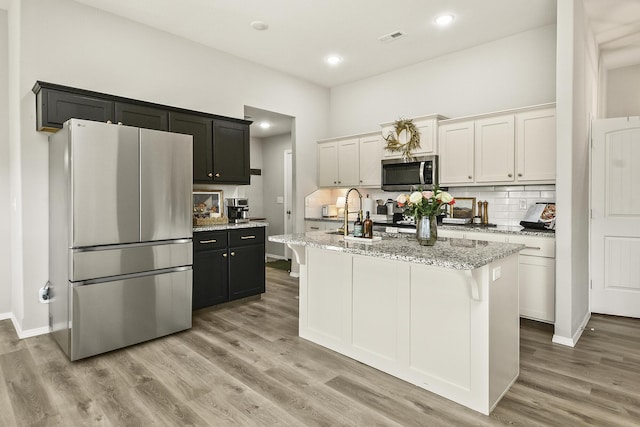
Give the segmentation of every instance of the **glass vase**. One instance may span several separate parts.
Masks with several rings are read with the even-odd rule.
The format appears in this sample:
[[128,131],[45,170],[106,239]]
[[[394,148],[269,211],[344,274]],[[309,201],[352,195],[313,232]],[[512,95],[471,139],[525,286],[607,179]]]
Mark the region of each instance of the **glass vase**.
[[416,238],[419,244],[423,246],[432,246],[436,244],[437,238],[437,226],[436,215],[432,216],[427,216],[416,219]]

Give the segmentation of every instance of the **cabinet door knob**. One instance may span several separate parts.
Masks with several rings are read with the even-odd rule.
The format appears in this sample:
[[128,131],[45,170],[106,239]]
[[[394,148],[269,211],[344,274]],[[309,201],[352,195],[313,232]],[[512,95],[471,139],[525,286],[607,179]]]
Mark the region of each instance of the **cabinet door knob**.
[[231,256],[235,256],[235,252],[231,252],[231,254],[230,252]]
[[215,176],[216,177],[220,177],[220,173],[216,173]]
[[108,124],[112,124],[112,121],[111,120],[107,120],[106,123]]
[[337,184],[337,182],[335,181],[332,183]]
[[227,253],[223,253],[222,256],[226,258],[227,257]]
[[338,184],[341,184],[341,181],[338,181]]
[[213,177],[213,175],[210,171],[210,173],[208,173],[208,177],[211,177],[209,178]]
[[522,177],[523,176],[522,173],[518,173],[518,177]]
[[119,125],[123,125],[123,124],[120,120],[117,124]]
[[468,179],[472,179],[472,176],[468,176]]
[[513,177],[513,175],[514,174],[510,173],[508,175],[509,178]]

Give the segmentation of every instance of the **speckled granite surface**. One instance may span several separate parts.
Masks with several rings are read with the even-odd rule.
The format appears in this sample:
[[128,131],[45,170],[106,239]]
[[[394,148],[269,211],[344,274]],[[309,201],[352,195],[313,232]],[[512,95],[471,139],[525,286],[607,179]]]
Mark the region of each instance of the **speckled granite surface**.
[[383,240],[369,244],[365,244],[347,241],[341,236],[321,231],[297,234],[269,236],[268,241],[314,247],[348,253],[416,263],[460,270],[473,270],[496,260],[518,252],[525,247],[524,245],[448,238],[440,238],[433,247],[420,246],[413,235],[390,235],[382,232]]
[[[439,225],[438,229],[457,231],[467,231],[493,233],[540,237],[555,238],[555,232],[548,230],[539,230],[525,229],[519,226],[501,226],[493,227],[481,226],[469,224],[470,225]],[[305,218],[305,221],[314,221],[335,222],[339,227],[344,221],[333,218]]]
[[193,226],[193,232],[210,231],[224,230],[233,229],[247,228],[258,227],[266,227],[269,225],[268,222],[260,221],[250,221],[249,223],[233,224],[222,224],[207,226]]

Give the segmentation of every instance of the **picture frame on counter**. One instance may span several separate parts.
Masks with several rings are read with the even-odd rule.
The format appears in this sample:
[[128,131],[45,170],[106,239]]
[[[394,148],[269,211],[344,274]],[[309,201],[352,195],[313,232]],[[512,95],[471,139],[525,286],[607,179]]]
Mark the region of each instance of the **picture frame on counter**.
[[450,207],[450,216],[453,218],[459,218],[472,219],[476,214],[476,208],[475,210],[476,202],[476,197],[455,197],[455,204]]
[[198,216],[214,218],[218,218],[224,216],[224,205],[223,190],[199,190],[193,192],[193,208],[194,216]]

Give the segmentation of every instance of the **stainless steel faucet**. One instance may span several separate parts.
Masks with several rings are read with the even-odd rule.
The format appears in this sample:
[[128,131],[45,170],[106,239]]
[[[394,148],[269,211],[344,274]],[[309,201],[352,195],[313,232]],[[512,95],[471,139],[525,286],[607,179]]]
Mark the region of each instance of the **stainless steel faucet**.
[[361,218],[362,216],[362,195],[357,188],[350,188],[347,192],[345,198],[344,219],[344,223],[343,230],[344,236],[348,236],[348,214],[349,196],[350,192],[355,190],[358,193],[359,197],[360,206],[359,213]]

